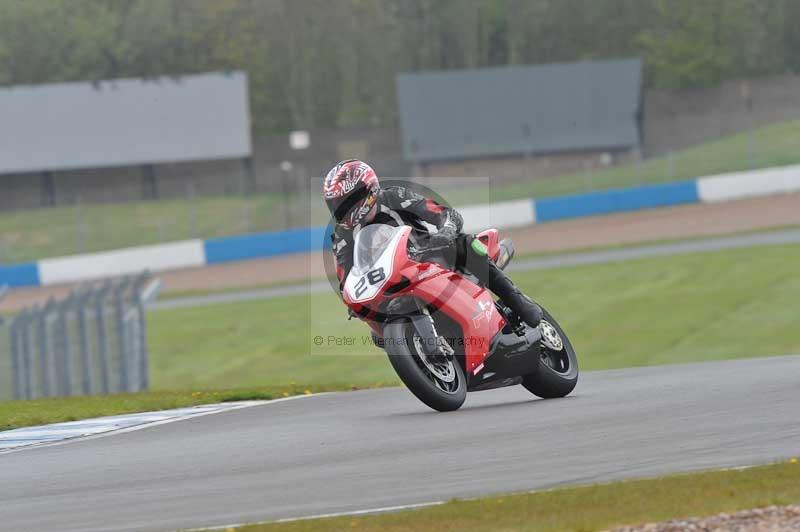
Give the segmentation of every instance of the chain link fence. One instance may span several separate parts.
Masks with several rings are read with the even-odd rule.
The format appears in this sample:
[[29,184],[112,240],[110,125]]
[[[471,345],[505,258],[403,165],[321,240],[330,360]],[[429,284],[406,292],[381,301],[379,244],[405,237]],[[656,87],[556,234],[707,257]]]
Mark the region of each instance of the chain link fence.
[[161,282],[145,273],[112,281],[97,285],[83,285],[73,290],[65,299],[58,301],[52,298],[45,304],[26,308],[0,325],[0,399],[32,399],[43,397],[102,394],[141,391],[149,388],[148,355],[146,337],[146,306],[157,297]]

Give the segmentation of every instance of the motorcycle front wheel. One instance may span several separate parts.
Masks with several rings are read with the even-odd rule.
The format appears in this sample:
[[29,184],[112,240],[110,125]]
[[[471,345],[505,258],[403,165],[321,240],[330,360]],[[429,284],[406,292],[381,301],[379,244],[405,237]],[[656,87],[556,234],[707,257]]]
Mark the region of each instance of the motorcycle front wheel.
[[454,357],[434,356],[426,355],[423,342],[410,321],[400,320],[388,323],[384,329],[384,348],[394,369],[407,388],[420,400],[432,409],[443,412],[457,410],[465,401],[467,388],[465,376],[460,364]]
[[579,375],[578,360],[574,349],[566,334],[554,318],[543,308],[544,316],[539,326],[542,333],[539,367],[536,373],[524,376],[522,385],[536,396],[547,399],[564,397],[573,391],[577,383]]

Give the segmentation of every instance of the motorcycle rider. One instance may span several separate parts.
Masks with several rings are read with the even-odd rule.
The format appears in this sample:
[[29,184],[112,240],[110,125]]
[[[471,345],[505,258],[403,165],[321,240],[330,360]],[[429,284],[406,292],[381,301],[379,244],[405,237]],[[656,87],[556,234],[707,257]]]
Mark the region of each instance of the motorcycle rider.
[[461,233],[463,219],[457,211],[422,196],[407,187],[393,186],[381,188],[375,171],[364,162],[356,159],[348,159],[338,163],[327,173],[323,188],[324,199],[336,223],[331,239],[340,291],[353,263],[354,236],[361,228],[374,223],[396,226],[407,225],[413,228],[410,239],[415,248],[427,254],[444,257],[450,269],[462,270],[471,273],[521,319],[532,327],[537,327],[542,318],[542,309],[518,289],[508,277],[489,257],[485,246],[472,235]]

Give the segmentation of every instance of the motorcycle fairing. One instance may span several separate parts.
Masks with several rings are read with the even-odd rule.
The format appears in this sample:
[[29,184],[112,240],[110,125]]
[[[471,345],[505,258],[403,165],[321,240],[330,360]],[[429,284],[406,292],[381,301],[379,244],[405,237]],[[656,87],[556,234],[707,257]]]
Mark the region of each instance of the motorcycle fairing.
[[495,336],[505,326],[505,321],[495,307],[491,292],[474,284],[457,273],[451,272],[449,274],[432,276],[412,286],[406,293],[434,307],[438,312],[442,312],[452,319],[461,329],[465,360],[465,371],[470,373],[483,362]]
[[378,259],[371,264],[369,271],[362,271],[357,261],[349,273],[345,282],[344,292],[352,303],[361,303],[369,301],[375,298],[393,275],[397,261],[396,250],[400,242],[407,243],[408,232],[402,231],[396,231],[380,255]]
[[[343,293],[344,300],[361,318],[366,320],[375,332],[382,335],[381,321],[393,317],[383,313],[388,302],[397,298],[411,296],[439,312],[443,312],[461,328],[466,374],[471,375],[485,360],[493,341],[507,323],[496,307],[491,292],[477,285],[457,272],[447,269],[436,263],[422,263],[412,260],[407,253],[408,238],[411,231],[411,227],[402,227],[397,230],[376,262],[368,272],[351,270],[346,280]],[[500,253],[497,244],[497,232],[490,230],[478,236],[486,239],[491,257]],[[384,278],[371,285],[368,275],[382,267]],[[404,286],[399,291],[386,293],[396,286]],[[359,283],[363,283],[368,288],[357,289]],[[373,274],[372,281],[378,277]]]

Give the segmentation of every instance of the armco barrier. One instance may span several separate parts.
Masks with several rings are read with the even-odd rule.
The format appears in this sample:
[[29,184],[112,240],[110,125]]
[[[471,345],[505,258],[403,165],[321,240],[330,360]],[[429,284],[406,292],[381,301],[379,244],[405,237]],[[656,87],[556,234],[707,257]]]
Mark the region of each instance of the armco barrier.
[[535,200],[536,222],[545,222],[563,219],[589,216],[697,202],[698,196],[696,182],[693,180],[667,184],[649,185],[623,189],[618,189]]
[[[465,218],[465,231],[475,231],[487,226],[506,228],[563,219],[698,202],[717,202],[762,195],[800,191],[800,165],[796,165],[704,177],[694,180],[601,191],[535,200],[526,199],[485,205],[474,205],[459,208]],[[327,245],[326,228],[319,226],[211,239],[205,241],[195,240],[43,260],[34,263],[0,266],[0,287],[4,284],[14,287],[43,285],[123,275],[147,269],[155,271],[313,251]]]
[[40,284],[39,272],[37,263],[24,263],[22,264],[0,265],[0,286],[7,285],[11,288],[29,286],[36,286]]
[[326,226],[292,229],[284,231],[250,234],[206,240],[204,244],[205,260],[206,264],[210,264],[274,256],[284,254],[308,252],[322,248],[325,238]]
[[116,281],[75,287],[64,299],[56,300],[51,297],[45,305],[35,305],[22,309],[0,326],[4,341],[0,342],[0,367],[4,368],[0,386],[0,399],[32,399],[51,396],[92,395],[147,390],[149,385],[146,307],[158,294],[161,282],[144,273],[133,277],[123,277]]
[[202,240],[198,239],[157,245],[136,247],[110,251],[41,260],[38,264],[40,284],[47,285],[138,273],[145,270],[159,271],[205,265],[205,259]]
[[769,168],[744,172],[731,173],[699,178],[697,184],[700,201],[708,203],[726,201],[740,198],[787,193],[800,190],[800,165]]
[[468,232],[477,232],[488,227],[507,228],[530,225],[536,222],[536,215],[533,201],[529,199],[518,200],[461,207],[457,208],[464,220],[463,231]]

